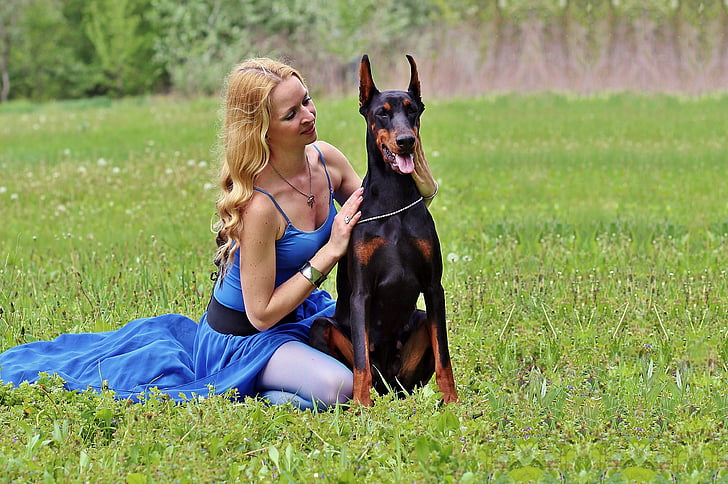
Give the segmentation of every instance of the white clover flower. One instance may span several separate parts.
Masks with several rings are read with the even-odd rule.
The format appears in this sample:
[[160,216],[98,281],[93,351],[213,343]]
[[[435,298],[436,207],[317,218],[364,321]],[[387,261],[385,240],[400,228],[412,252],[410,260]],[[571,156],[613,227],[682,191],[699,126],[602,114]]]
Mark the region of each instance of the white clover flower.
[[118,167],[113,167],[112,169],[112,173],[118,174],[119,172],[120,174],[120,168]]
[[104,166],[108,165],[107,159],[106,161],[103,157],[101,159],[100,157],[97,161],[98,166]]
[[10,195],[10,199],[13,200],[17,200],[19,196],[18,195],[17,193],[14,193]]
[[0,186],[0,194],[5,194],[7,191],[7,187],[3,186]]
[[208,182],[203,185],[203,189],[206,190],[210,190],[214,188],[216,186],[213,184]]

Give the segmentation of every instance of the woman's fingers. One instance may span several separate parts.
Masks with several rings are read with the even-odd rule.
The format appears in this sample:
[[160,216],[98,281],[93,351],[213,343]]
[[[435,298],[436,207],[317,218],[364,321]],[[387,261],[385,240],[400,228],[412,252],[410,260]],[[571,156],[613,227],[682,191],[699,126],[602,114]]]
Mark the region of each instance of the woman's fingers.
[[363,198],[363,188],[360,187],[352,193],[352,194],[343,205],[340,212],[337,216],[342,217],[346,225],[354,225],[361,216],[361,212],[358,210]]
[[354,215],[350,216],[346,215],[345,217],[344,215],[344,224],[354,226],[358,221],[361,217],[361,211],[357,211]]
[[356,189],[342,206],[340,211],[336,216],[330,239],[331,246],[335,248],[338,257],[343,256],[347,249],[353,228],[361,217],[361,211],[359,211],[359,207],[363,199],[363,188]]
[[361,203],[363,199],[363,191],[364,191],[363,187],[359,187],[358,189],[354,191],[344,204],[344,207],[348,206],[353,209],[356,210]]

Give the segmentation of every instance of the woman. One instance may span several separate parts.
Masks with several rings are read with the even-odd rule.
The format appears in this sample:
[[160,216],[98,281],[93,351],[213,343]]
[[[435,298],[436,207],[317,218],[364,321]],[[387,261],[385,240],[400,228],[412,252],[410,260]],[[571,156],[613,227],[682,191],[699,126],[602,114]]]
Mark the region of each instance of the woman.
[[[306,345],[310,324],[318,316],[333,316],[335,302],[318,287],[346,250],[352,229],[360,217],[361,180],[342,153],[329,144],[317,141],[315,106],[299,73],[286,64],[267,59],[252,59],[236,67],[228,76],[223,133],[224,153],[220,173],[222,193],[218,201],[218,249],[216,260],[221,269],[207,311],[198,325],[188,318],[173,314],[135,320],[115,332],[63,335],[51,342],[38,342],[13,348],[0,355],[0,378],[6,382],[36,381],[39,371],[59,374],[70,389],[111,388],[119,398],[141,398],[154,387],[178,400],[236,388],[239,396],[262,395],[272,403],[290,402],[301,408],[325,408],[352,397],[352,373],[342,363]],[[420,147],[416,152],[414,178],[421,193],[431,196],[437,186],[428,169]],[[335,210],[334,199],[342,205],[339,213]]]
[[[333,301],[316,289],[346,250],[351,230],[359,216],[358,207],[361,201],[361,180],[343,155],[332,146],[325,143],[312,144],[317,139],[315,106],[300,75],[289,66],[267,59],[257,59],[241,64],[228,77],[223,137],[225,156],[221,171],[222,194],[217,205],[220,218],[218,240],[221,244],[217,256],[221,264],[221,275],[200,330],[205,336],[205,345],[218,346],[220,340],[260,339],[270,344],[265,351],[259,350],[252,356],[258,361],[266,362],[259,373],[256,389],[273,402],[292,401],[302,407],[311,408],[315,400],[326,406],[349,399],[352,388],[352,373],[341,363],[305,344],[312,316],[330,309]],[[342,204],[341,214],[336,214],[334,198]],[[310,309],[303,312],[297,310],[305,301]]]

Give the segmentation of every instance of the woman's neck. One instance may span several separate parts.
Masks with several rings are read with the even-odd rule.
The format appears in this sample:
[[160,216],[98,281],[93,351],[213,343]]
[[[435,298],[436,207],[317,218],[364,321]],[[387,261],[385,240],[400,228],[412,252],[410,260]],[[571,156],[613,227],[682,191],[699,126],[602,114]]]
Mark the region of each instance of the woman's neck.
[[305,146],[301,150],[289,150],[287,151],[271,149],[271,156],[270,161],[281,174],[285,176],[293,176],[306,169],[307,160]]

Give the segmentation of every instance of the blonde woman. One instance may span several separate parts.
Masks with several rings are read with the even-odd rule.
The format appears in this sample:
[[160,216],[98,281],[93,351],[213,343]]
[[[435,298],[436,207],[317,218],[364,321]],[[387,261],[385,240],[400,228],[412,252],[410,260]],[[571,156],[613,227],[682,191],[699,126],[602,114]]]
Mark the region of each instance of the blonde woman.
[[[246,360],[245,371],[255,375],[255,391],[275,403],[290,401],[301,407],[328,406],[351,398],[352,374],[342,363],[306,345],[309,325],[316,316],[333,312],[333,300],[318,288],[325,276],[345,253],[352,228],[360,215],[361,181],[345,157],[334,147],[317,139],[315,106],[300,75],[290,66],[268,59],[253,59],[237,67],[228,77],[223,135],[224,155],[221,170],[221,195],[217,204],[220,219],[218,237],[220,245],[217,258],[221,266],[220,276],[201,328],[197,353],[219,357],[211,348],[231,347],[237,361]],[[228,358],[205,362],[207,372],[215,372]],[[335,200],[342,205],[337,215]]]

